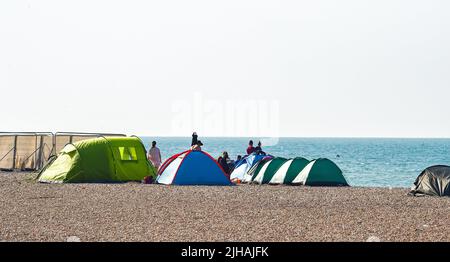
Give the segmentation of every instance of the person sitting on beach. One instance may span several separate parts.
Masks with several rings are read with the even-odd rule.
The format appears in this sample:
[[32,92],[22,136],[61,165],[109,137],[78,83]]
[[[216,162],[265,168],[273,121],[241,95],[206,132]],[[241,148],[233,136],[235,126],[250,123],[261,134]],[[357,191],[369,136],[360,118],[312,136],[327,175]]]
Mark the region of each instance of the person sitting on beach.
[[230,169],[228,163],[228,161],[227,161],[229,158],[228,154],[225,150],[220,158],[219,156],[219,163],[222,168],[226,174],[230,174]]
[[265,156],[265,152],[263,151],[262,150],[262,146],[261,148],[262,144],[261,141],[259,141],[257,147],[256,146],[254,152],[256,152],[258,154],[264,154]]
[[246,151],[247,152],[247,156],[248,155],[252,154],[255,150],[255,147],[253,147],[253,142],[251,139],[249,142],[249,145]]
[[191,145],[191,150],[196,151],[201,151],[201,149],[202,151],[201,146],[203,146],[203,144],[199,139],[197,142],[197,144],[196,144],[192,146]]
[[157,169],[160,167],[161,163],[161,156],[160,149],[155,145],[157,144],[156,141],[152,141],[152,145],[149,151],[147,156],[148,160],[152,163],[155,168]]

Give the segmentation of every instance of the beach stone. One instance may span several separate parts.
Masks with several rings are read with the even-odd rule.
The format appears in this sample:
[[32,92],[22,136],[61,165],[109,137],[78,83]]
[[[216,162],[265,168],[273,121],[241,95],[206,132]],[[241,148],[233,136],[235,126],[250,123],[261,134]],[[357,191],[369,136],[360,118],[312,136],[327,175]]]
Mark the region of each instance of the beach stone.
[[375,236],[369,236],[371,237],[367,238],[366,242],[381,242],[380,238],[379,238]]
[[66,241],[67,242],[81,242],[80,238],[76,236],[69,236]]

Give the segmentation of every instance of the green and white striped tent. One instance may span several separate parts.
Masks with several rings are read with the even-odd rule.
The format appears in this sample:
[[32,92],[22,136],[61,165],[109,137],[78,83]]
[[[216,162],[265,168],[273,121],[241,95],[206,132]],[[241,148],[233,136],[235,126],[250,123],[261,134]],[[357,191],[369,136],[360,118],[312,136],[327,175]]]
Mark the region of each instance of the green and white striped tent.
[[298,175],[310,162],[310,161],[302,157],[298,157],[296,158],[287,160],[287,161],[282,164],[282,165],[276,172],[272,177],[269,182],[269,184],[292,184],[293,181]]
[[322,158],[310,161],[300,157],[292,159],[281,158],[277,157],[264,163],[257,167],[252,176],[251,183],[262,184],[291,184],[315,186],[349,186],[340,168],[335,163],[328,159]]
[[320,159],[313,160],[300,172],[292,182],[292,184],[297,184],[313,186],[349,186],[340,168],[332,161],[328,159],[324,158],[318,158]]
[[255,172],[252,177],[252,182],[254,183],[263,184],[267,184],[278,170],[288,159],[279,157],[276,157],[264,163],[261,167],[259,171],[260,172]]

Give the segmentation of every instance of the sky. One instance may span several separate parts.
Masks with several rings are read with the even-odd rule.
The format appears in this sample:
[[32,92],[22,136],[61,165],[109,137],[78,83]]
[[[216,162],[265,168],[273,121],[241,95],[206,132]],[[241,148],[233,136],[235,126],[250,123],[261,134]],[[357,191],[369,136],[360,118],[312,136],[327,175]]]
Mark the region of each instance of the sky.
[[195,129],[201,136],[332,137],[450,137],[450,0],[397,0],[233,1],[184,1],[180,0],[150,1],[79,0],[75,1],[36,1],[0,0],[0,131],[53,131],[106,132],[156,136],[189,136]]

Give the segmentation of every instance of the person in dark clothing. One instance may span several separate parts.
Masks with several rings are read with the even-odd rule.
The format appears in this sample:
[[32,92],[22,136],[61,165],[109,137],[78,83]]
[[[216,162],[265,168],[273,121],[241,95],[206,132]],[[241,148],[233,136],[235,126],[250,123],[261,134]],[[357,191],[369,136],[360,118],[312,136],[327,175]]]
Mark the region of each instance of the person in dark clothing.
[[259,141],[257,147],[256,146],[254,152],[256,152],[258,154],[265,154],[264,150],[263,152],[262,150],[262,146],[261,148],[262,144],[261,141]]
[[198,136],[196,132],[195,131],[192,135],[191,147],[198,144]]
[[229,159],[228,154],[226,151],[224,153],[223,151],[222,157],[219,157],[219,163],[222,168],[226,174],[230,174],[230,169],[228,164],[227,159]]
[[247,152],[247,156],[248,155],[252,154],[255,150],[255,147],[253,147],[253,142],[251,139],[249,142],[249,145],[246,151]]
[[201,146],[203,146],[203,144],[199,139],[197,142],[197,144],[196,144],[192,146],[191,145],[191,150],[196,151],[201,151],[201,149],[202,151]]
[[231,162],[229,166],[231,167],[229,168],[233,170],[229,173],[231,174],[235,168],[237,164],[238,165],[242,160],[242,156],[240,155],[238,155],[236,160],[232,161]]
[[262,151],[261,144],[262,146],[261,141],[259,141],[257,146],[255,147],[255,151],[258,151],[256,152]]

